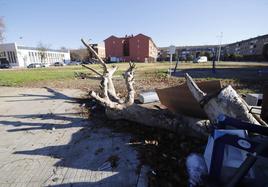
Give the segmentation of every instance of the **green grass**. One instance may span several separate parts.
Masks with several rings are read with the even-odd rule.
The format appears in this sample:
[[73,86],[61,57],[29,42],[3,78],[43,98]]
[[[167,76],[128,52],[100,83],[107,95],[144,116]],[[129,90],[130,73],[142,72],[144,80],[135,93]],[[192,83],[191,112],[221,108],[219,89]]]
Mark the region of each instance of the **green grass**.
[[[45,80],[59,80],[74,79],[74,72],[88,72],[90,71],[80,66],[66,66],[64,67],[49,68],[27,69],[20,69],[0,70],[0,86],[22,86],[26,83],[35,82]],[[163,75],[166,73],[168,68],[176,66],[174,61],[171,66],[169,62],[163,62],[161,63],[137,63],[136,66],[137,67],[136,72],[136,77],[141,77],[158,74]],[[217,65],[217,68],[229,68],[258,67],[267,66],[268,63],[253,63],[245,62],[247,63],[241,62],[222,62]],[[211,68],[211,63],[209,62],[207,63],[194,64],[192,63],[180,63],[178,67],[180,69],[203,68]],[[115,75],[121,75],[128,67],[128,63],[120,63],[116,64],[109,64],[109,66],[115,65],[119,67]],[[101,67],[96,64],[89,66],[101,72]]]
[[[74,77],[74,73],[77,72],[90,72],[90,71],[80,66],[65,66],[67,67],[48,68],[26,69],[18,69],[0,70],[0,86],[21,86],[26,83],[39,81],[46,80],[60,80],[73,79]],[[164,63],[159,66],[153,66],[157,64],[137,64],[137,71],[138,71],[142,74],[146,71],[156,70],[161,69],[167,69],[167,65],[168,64]],[[120,75],[128,68],[128,64],[126,63],[122,63],[118,64],[111,64],[108,66],[117,65],[118,69],[115,75]],[[92,65],[88,65],[91,67],[101,72],[102,70],[100,66],[96,64]]]
[[57,80],[62,79],[62,80],[75,77],[74,76],[74,72],[77,71],[86,71],[81,68],[76,67],[74,68],[48,68],[32,69],[8,70],[0,71],[0,85],[3,86],[20,86],[24,84],[25,83],[37,81],[46,80]]

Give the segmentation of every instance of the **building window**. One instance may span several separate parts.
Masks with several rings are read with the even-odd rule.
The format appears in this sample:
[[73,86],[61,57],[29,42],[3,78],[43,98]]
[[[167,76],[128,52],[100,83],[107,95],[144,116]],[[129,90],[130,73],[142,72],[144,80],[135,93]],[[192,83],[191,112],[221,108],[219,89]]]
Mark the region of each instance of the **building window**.
[[11,52],[9,51],[7,52],[8,56],[8,59],[11,64],[13,62],[11,56]]
[[124,40],[123,43],[123,56],[129,56],[129,40]]
[[5,51],[1,51],[3,52],[0,52],[0,57],[5,57],[6,56]]
[[12,55],[13,63],[16,63],[16,59],[15,52],[13,50],[11,53]]

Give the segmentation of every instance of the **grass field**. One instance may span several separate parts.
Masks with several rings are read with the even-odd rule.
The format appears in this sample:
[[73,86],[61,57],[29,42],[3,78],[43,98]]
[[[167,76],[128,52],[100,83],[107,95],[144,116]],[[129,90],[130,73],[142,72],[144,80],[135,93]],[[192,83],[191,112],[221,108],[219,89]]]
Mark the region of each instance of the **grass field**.
[[[0,86],[23,86],[24,84],[36,82],[41,81],[47,81],[60,80],[62,81],[67,80],[74,79],[74,72],[89,72],[88,70],[80,66],[65,66],[63,67],[40,68],[36,69],[18,69],[0,70]],[[167,62],[161,63],[137,63],[136,66],[137,67],[136,72],[136,78],[142,78],[150,76],[150,75],[165,74],[168,68],[175,66],[175,63],[171,64]],[[217,66],[217,68],[237,68],[238,73],[240,69],[247,68],[257,68],[268,67],[268,63],[239,62],[220,62]],[[211,63],[210,62],[206,63],[199,64],[187,63],[181,63],[178,65],[178,69],[182,70],[198,68],[198,69],[207,68],[211,68]],[[110,66],[114,65],[118,66],[118,70],[115,75],[121,75],[128,67],[128,63],[119,63],[117,64],[110,64]],[[98,70],[101,71],[101,67],[96,64],[89,66]]]

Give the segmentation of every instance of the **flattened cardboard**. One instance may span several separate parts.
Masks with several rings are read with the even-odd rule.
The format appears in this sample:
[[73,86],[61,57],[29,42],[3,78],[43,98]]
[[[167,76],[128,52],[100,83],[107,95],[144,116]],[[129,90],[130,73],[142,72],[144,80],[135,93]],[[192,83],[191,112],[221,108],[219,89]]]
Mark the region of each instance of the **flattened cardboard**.
[[[205,113],[198,103],[192,95],[186,84],[186,83],[183,84],[178,86],[161,89],[156,89],[159,98],[161,103],[166,106],[169,110],[175,113],[178,113],[186,115],[203,119],[206,119],[207,117]],[[197,82],[198,87],[206,93],[211,94],[218,92],[222,87],[220,81],[207,81],[203,82]]]

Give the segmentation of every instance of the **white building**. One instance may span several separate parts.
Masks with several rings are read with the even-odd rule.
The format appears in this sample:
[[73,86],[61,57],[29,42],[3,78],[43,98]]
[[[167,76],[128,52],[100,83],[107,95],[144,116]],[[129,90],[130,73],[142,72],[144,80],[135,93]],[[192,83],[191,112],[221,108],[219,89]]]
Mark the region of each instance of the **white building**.
[[41,50],[37,48],[33,47],[18,46],[16,43],[7,43],[5,44],[0,44],[0,57],[2,58],[6,58],[9,62],[12,67],[27,67],[29,64],[34,63],[43,63],[49,65],[54,64],[52,63],[59,62],[70,61],[70,52],[67,50],[52,50],[54,49]]

